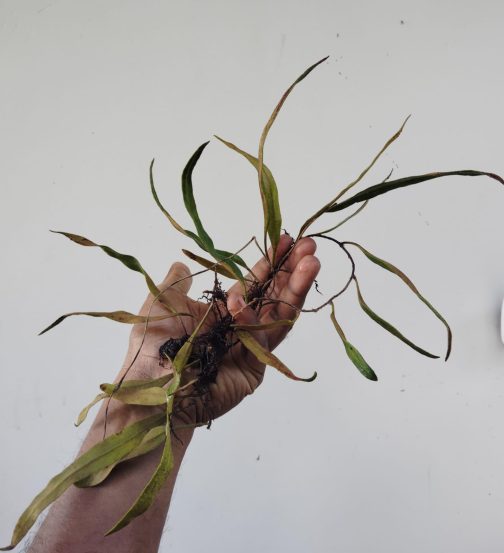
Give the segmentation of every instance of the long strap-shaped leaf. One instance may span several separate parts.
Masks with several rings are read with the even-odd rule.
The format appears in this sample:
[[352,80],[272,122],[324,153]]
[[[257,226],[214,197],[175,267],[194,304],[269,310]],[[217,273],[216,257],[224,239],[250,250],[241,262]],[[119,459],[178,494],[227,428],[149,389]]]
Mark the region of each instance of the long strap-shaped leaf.
[[[409,115],[395,134],[387,140],[387,141],[365,169],[361,172],[357,178],[347,185],[338,193],[336,197],[326,204],[320,209],[303,224],[298,235],[299,239],[305,232],[318,218],[329,210],[341,196],[361,181],[364,177],[371,169],[388,148],[399,138],[409,118]],[[388,177],[383,181],[383,182],[387,181]]]
[[419,353],[433,359],[438,359],[439,356],[432,354],[416,345],[406,337],[392,325],[377,314],[368,306],[363,297],[357,279],[354,277],[359,303],[364,312],[374,321],[383,328],[403,342]]
[[339,211],[357,203],[365,201],[393,190],[426,181],[447,176],[487,176],[498,181],[504,185],[504,181],[500,176],[493,173],[471,170],[460,170],[458,171],[436,172],[421,175],[406,177],[390,181],[383,182],[369,187],[346,200],[332,205],[327,211],[332,212]]
[[363,376],[370,380],[374,381],[378,380],[377,376],[357,348],[348,341],[343,331],[335,316],[334,305],[331,301],[331,313],[330,317],[333,324],[344,345],[348,357]]
[[[150,389],[156,387],[162,387],[171,379],[171,375],[165,375],[156,379],[138,380],[124,380],[118,388],[118,384],[110,384],[106,383],[99,385],[102,392],[95,397],[90,403],[83,408],[78,417],[75,426],[79,426],[86,418],[91,408],[103,399],[113,396],[118,399],[131,397],[132,392],[136,392]],[[162,400],[160,404],[165,403]]]
[[[62,322],[68,317],[82,315],[100,318],[100,317],[115,321],[116,322],[128,324],[141,324],[147,322],[159,321],[176,316],[175,314],[171,314],[149,317],[137,315],[121,310],[117,311],[109,312],[74,312],[65,314],[61,316],[38,334],[41,335],[47,332]],[[177,313],[178,316],[185,315],[182,313]]]
[[176,314],[175,310],[168,304],[157,287],[154,282],[136,258],[130,255],[120,253],[105,245],[98,244],[82,236],[61,231],[50,231],[55,233],[64,235],[72,241],[82,246],[89,247],[98,247],[108,255],[118,260],[131,270],[141,273],[145,278],[148,288],[152,295],[159,298],[159,301],[173,313]]
[[75,486],[84,488],[96,486],[103,482],[117,465],[123,462],[140,456],[148,453],[162,444],[165,439],[165,426],[163,425],[150,429],[142,440],[142,442],[127,455],[118,461],[75,483]]
[[183,253],[192,260],[196,262],[206,268],[214,271],[228,278],[237,279],[237,277],[226,265],[221,262],[217,262],[206,259],[192,252],[185,249],[181,249]]
[[[269,168],[263,163],[261,175],[261,184],[260,189],[263,206],[264,220],[264,231],[270,238],[271,243],[276,248],[280,236],[282,223],[277,184]],[[250,162],[255,169],[259,172],[259,159],[241,149],[234,144],[215,135],[216,138],[228,147],[241,155]]]
[[185,206],[195,225],[198,236],[204,250],[211,254],[214,258],[228,266],[231,272],[243,283],[243,275],[234,260],[234,256],[224,256],[220,251],[216,249],[212,240],[204,228],[199,215],[193,193],[192,176],[193,171],[203,151],[209,142],[205,142],[193,154],[183,170],[182,177],[182,189]]
[[171,441],[170,419],[173,407],[174,397],[180,385],[182,372],[187,364],[192,351],[194,339],[199,333],[211,310],[212,306],[210,303],[209,308],[189,338],[179,350],[173,361],[173,377],[166,392],[167,398],[166,415],[167,417],[165,442],[162,455],[158,465],[151,478],[138,497],[135,502],[117,523],[105,535],[109,535],[125,527],[135,518],[141,515],[149,508],[168,477],[173,467],[173,455]]
[[447,332],[447,347],[445,357],[445,361],[448,359],[451,351],[452,343],[452,332],[448,323],[442,315],[437,310],[419,291],[410,279],[402,271],[392,264],[378,257],[367,250],[358,243],[348,241],[343,243],[352,245],[360,249],[361,252],[372,262],[390,272],[398,276],[412,291],[431,311],[443,324],[446,328]]
[[130,425],[117,434],[111,436],[100,442],[79,457],[70,465],[50,481],[43,491],[38,494],[19,519],[14,530],[10,545],[0,549],[4,551],[11,550],[20,542],[45,508],[61,496],[63,492],[76,482],[87,477],[125,457],[140,444],[143,438],[150,429],[161,424],[165,417],[164,412],[147,418]]
[[[178,231],[194,240],[198,246],[207,251],[201,239],[193,232],[182,227],[165,208],[161,202],[156,191],[154,182],[153,171],[154,159],[153,159],[150,166],[150,185],[152,194],[157,205],[173,226]],[[239,255],[219,249],[214,250],[220,255],[219,259],[224,259],[222,258],[230,259],[242,267],[247,268],[247,266],[243,260]]]
[[292,380],[310,382],[314,380],[318,376],[316,371],[311,377],[303,378],[297,376],[279,359],[272,353],[265,348],[246,330],[236,328],[235,331],[237,336],[240,341],[260,362],[273,367]]
[[327,56],[312,65],[301,74],[290,86],[284,93],[272,113],[263,130],[260,138],[257,157],[258,161],[257,167],[259,184],[263,205],[265,225],[265,229],[270,239],[272,247],[272,260],[274,263],[276,249],[280,238],[281,230],[281,218],[280,207],[278,199],[278,192],[275,185],[274,189],[267,187],[269,181],[263,178],[263,173],[265,170],[263,161],[264,155],[264,146],[269,132],[285,101],[297,84],[303,80],[318,66],[325,61],[330,56]]

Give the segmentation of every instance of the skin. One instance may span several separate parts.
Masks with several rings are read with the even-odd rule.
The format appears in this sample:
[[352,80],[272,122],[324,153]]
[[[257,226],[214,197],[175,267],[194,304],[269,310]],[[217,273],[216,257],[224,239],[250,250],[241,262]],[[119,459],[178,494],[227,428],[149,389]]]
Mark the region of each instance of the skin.
[[[104,535],[124,513],[127,507],[133,503],[157,466],[160,455],[160,448],[133,460],[125,462],[116,468],[105,482],[97,487],[84,489],[72,487],[54,503],[28,550],[31,553],[103,553],[113,551],[124,553],[156,553],[158,549],[180,464],[193,437],[194,428],[226,413],[255,391],[262,381],[266,367],[238,342],[227,354],[220,365],[216,382],[211,384],[207,398],[176,404],[177,418],[175,423],[177,439],[173,439],[174,469],[150,509],[119,532],[106,537]],[[208,304],[195,301],[187,296],[191,285],[190,271],[183,263],[174,263],[159,288],[163,293],[165,300],[178,311],[194,314],[194,318],[185,317],[182,324],[178,317],[150,323],[144,338],[144,325],[137,325],[133,328],[124,365],[116,380],[127,374],[128,379],[155,378],[167,373],[170,368],[159,363],[159,347],[170,337],[178,337],[192,331],[207,309]],[[227,306],[237,323],[244,324],[266,323],[281,319],[294,319],[297,308],[301,308],[320,268],[320,263],[314,255],[316,248],[314,240],[305,237],[297,243],[283,268],[276,276],[272,297],[280,301],[262,309],[259,319],[251,306],[246,305],[241,295],[239,283],[229,290]],[[117,432],[126,425],[152,414],[152,408],[124,405],[111,399],[107,415],[107,435]],[[106,404],[103,404],[81,448],[81,454],[103,438]],[[288,326],[270,330],[253,332],[255,339],[271,351],[286,337]],[[252,269],[254,275],[262,282],[267,278],[270,269],[264,257]],[[280,241],[277,252],[278,259],[292,246],[292,239],[285,234]],[[166,314],[166,309],[157,301],[149,312],[152,316]],[[154,298],[149,295],[139,313],[146,316]],[[141,352],[128,370],[143,340]]]

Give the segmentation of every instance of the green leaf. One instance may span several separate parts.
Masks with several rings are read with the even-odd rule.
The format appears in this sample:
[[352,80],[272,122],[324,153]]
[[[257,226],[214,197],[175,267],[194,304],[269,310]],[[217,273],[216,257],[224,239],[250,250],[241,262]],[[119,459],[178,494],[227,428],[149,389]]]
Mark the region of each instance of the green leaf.
[[[282,219],[279,202],[278,189],[274,178],[269,168],[263,164],[261,175],[260,188],[264,218],[264,231],[269,237],[275,251],[281,234],[282,223]],[[255,157],[249,154],[232,143],[225,140],[215,135],[218,140],[247,159],[258,172],[259,170],[259,160]]]
[[398,276],[410,289],[431,311],[443,324],[446,328],[447,332],[447,348],[445,357],[445,361],[448,359],[451,351],[452,341],[452,332],[450,327],[446,320],[422,294],[418,290],[411,280],[399,269],[392,264],[376,256],[357,243],[349,241],[343,243],[357,247],[372,262],[390,272]]
[[491,173],[472,170],[461,170],[459,171],[435,172],[421,175],[406,177],[394,180],[383,182],[369,187],[346,200],[332,205],[327,211],[332,212],[342,210],[356,203],[362,202],[396,189],[401,188],[422,182],[447,176],[487,176],[498,181],[504,185],[504,180],[498,175]]
[[0,549],[4,551],[13,549],[23,538],[41,513],[73,484],[105,468],[123,458],[139,445],[148,431],[161,423],[165,418],[165,413],[159,413],[130,425],[117,434],[112,435],[97,444],[79,457],[60,473],[50,480],[48,484],[34,499],[18,520],[12,536],[10,545]]
[[[150,166],[150,185],[152,194],[157,205],[173,226],[177,230],[183,234],[193,239],[197,245],[205,251],[207,250],[204,244],[198,235],[189,230],[183,228],[169,213],[162,204],[155,189],[153,173],[153,169],[154,159],[153,159]],[[215,249],[218,255],[218,259],[222,259],[225,258],[233,261],[237,264],[245,268],[248,268],[242,258],[238,255],[223,250]]]
[[182,227],[170,214],[165,208],[161,202],[156,191],[154,181],[153,173],[154,159],[151,162],[149,171],[151,192],[157,205],[162,212],[167,218],[174,228],[184,235],[190,237],[201,247],[202,245],[199,237],[190,231]]
[[185,206],[195,225],[198,237],[201,243],[201,247],[219,261],[228,266],[231,272],[243,283],[243,276],[239,268],[233,260],[233,254],[231,257],[223,256],[220,251],[215,248],[213,241],[204,228],[199,215],[193,193],[192,176],[193,171],[203,151],[209,142],[206,142],[199,147],[191,157],[184,169],[182,175],[182,189],[184,202]]
[[317,377],[317,371],[310,378],[302,378],[297,376],[279,359],[272,353],[266,349],[246,330],[236,329],[236,334],[241,343],[262,363],[266,364],[275,368],[290,379],[298,381],[311,382]]
[[332,322],[344,345],[347,355],[354,365],[361,373],[364,376],[368,379],[374,381],[378,380],[377,376],[373,370],[366,361],[356,347],[351,344],[347,339],[341,327],[335,317],[334,305],[331,301],[331,313],[330,317]]
[[176,316],[186,315],[182,313],[156,316],[148,317],[133,314],[125,311],[119,310],[120,311],[106,312],[74,312],[63,315],[58,318],[51,324],[39,333],[39,336],[47,332],[64,321],[67,317],[81,315],[93,317],[102,317],[118,322],[128,324],[140,324],[148,322],[159,321]]
[[228,278],[237,280],[237,277],[227,266],[220,262],[211,261],[204,258],[187,250],[183,249],[182,250],[183,253],[192,260],[198,263],[204,267],[211,270],[215,271],[220,274]]
[[432,354],[416,345],[407,338],[398,330],[392,325],[375,313],[367,304],[362,296],[360,288],[357,280],[355,277],[354,280],[356,287],[359,303],[364,312],[375,322],[400,340],[419,353],[430,358],[437,359],[439,358],[439,356]]
[[136,258],[130,255],[120,253],[107,246],[98,244],[82,236],[70,233],[59,231],[50,231],[55,233],[64,235],[72,241],[82,246],[89,247],[99,247],[108,255],[118,260],[131,270],[141,273],[145,279],[149,290],[155,297],[159,296],[159,300],[173,313],[176,313],[171,306],[167,305],[159,290],[149,275],[144,269]]
[[142,440],[140,444],[122,459],[115,463],[75,483],[74,485],[81,488],[97,486],[103,482],[117,465],[123,462],[140,456],[150,452],[160,446],[165,441],[165,425],[161,426],[158,426],[149,430]]

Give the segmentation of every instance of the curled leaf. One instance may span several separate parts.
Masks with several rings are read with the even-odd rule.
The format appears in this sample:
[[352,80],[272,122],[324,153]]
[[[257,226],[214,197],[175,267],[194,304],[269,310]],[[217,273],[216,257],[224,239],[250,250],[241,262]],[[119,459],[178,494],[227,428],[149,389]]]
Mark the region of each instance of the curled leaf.
[[165,413],[159,413],[128,426],[120,432],[109,437],[100,442],[77,458],[74,462],[53,478],[44,489],[35,498],[19,518],[13,533],[10,545],[0,550],[11,550],[18,544],[35,522],[39,515],[67,489],[76,482],[86,478],[123,458],[139,445],[148,431],[161,423],[165,418]]
[[335,317],[334,305],[331,301],[331,313],[330,317],[333,324],[344,345],[347,355],[354,365],[361,373],[364,376],[368,379],[374,381],[378,380],[377,376],[357,348],[348,341],[341,327]]
[[493,173],[484,172],[472,170],[458,170],[460,171],[437,172],[414,176],[406,177],[377,184],[367,188],[348,199],[339,203],[335,203],[326,211],[331,212],[342,210],[356,203],[362,202],[396,189],[401,188],[422,182],[438,178],[449,176],[488,176],[504,185],[504,181],[500,176]]
[[103,399],[107,398],[109,394],[103,393],[101,393],[96,396],[90,403],[83,408],[79,415],[75,424],[76,428],[77,427],[86,419],[89,412],[91,408]]
[[125,311],[119,310],[120,311],[106,312],[76,312],[68,313],[59,317],[47,327],[38,334],[41,335],[47,332],[64,321],[67,317],[81,315],[93,317],[102,317],[118,322],[128,324],[140,324],[148,321],[150,322],[162,320],[176,316],[187,315],[184,313],[170,314],[157,316],[147,317],[133,314]]
[[361,252],[372,262],[390,272],[398,276],[410,289],[430,310],[443,324],[446,328],[447,332],[447,347],[445,357],[445,361],[448,359],[451,352],[452,342],[452,332],[448,323],[445,319],[439,312],[419,291],[413,283],[402,271],[392,264],[376,256],[357,243],[349,241],[344,243],[352,245],[360,249]]
[[407,338],[398,330],[392,325],[375,313],[368,305],[363,298],[357,279],[355,277],[354,280],[356,287],[359,303],[364,312],[374,321],[383,328],[403,342],[419,353],[433,359],[438,359],[439,356],[432,354],[416,345]]
[[262,363],[266,364],[275,368],[290,379],[298,381],[311,382],[317,377],[317,371],[310,378],[302,378],[297,376],[279,359],[272,353],[265,348],[246,330],[236,329],[236,334],[241,343]]

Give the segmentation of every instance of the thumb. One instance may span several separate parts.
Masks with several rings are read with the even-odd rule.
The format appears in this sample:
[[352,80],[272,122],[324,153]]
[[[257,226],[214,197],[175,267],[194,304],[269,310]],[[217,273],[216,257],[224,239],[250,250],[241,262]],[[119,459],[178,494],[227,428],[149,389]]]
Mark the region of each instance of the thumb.
[[189,268],[184,263],[178,262],[173,263],[163,281],[158,287],[161,291],[165,291],[168,289],[172,288],[186,295],[189,292],[192,282],[191,274]]

